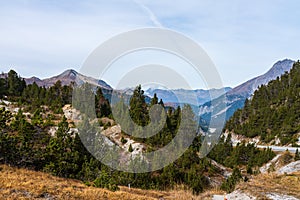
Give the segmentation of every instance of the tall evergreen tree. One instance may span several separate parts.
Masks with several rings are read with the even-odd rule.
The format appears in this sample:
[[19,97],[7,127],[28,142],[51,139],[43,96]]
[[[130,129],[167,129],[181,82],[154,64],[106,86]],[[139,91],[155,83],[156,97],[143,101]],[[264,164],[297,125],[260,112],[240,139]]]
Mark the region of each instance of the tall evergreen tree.
[[134,122],[141,126],[146,126],[149,121],[149,113],[147,108],[147,104],[146,104],[144,92],[141,88],[141,85],[140,85],[136,87],[130,100],[130,115]]
[[162,99],[161,98],[158,104],[164,107],[165,107]]
[[8,94],[12,96],[17,96],[21,95],[22,92],[26,86],[24,79],[21,79],[18,75],[14,70],[10,70],[8,73],[7,81],[8,87]]
[[112,111],[111,110],[110,104],[109,102],[104,96],[101,88],[99,87],[97,90],[95,99],[96,113],[98,118],[104,117],[108,117],[110,116]]
[[0,98],[4,98],[2,97],[7,94],[7,84],[6,79],[2,78],[0,78]]
[[156,92],[151,100],[150,106],[151,104],[151,106],[157,104],[158,104],[158,100]]
[[1,108],[0,109],[0,130],[2,130],[2,131],[8,128],[8,124],[11,120],[12,116],[11,112],[7,110],[3,107]]
[[295,154],[294,160],[296,161],[300,160],[300,154],[298,150],[298,149],[297,147]]

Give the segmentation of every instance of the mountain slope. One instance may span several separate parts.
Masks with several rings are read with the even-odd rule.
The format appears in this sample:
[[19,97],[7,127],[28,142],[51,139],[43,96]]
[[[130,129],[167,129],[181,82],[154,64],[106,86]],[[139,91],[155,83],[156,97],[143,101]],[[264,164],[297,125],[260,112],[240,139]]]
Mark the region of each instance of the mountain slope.
[[[275,79],[285,73],[285,71],[290,71],[293,65],[294,61],[286,59],[274,64],[272,68],[266,73],[262,75],[252,79],[236,87],[229,91],[225,94],[225,98],[222,96],[218,98],[213,100],[212,102],[208,102],[200,106],[199,113],[202,118],[210,122],[211,114],[212,112],[217,113],[212,117],[217,117],[225,112],[226,112],[226,119],[229,119],[237,109],[242,108],[246,99],[249,98],[260,85],[265,85],[270,81]],[[218,107],[223,109],[218,110]],[[225,106],[220,106],[223,104]],[[223,100],[226,99],[226,102]],[[226,109],[223,108],[226,107]]]
[[273,142],[283,145],[296,143],[300,134],[300,112],[299,114],[300,106],[300,62],[296,62],[291,70],[275,80],[271,81],[268,85],[263,85],[255,92],[251,100],[246,100],[244,108],[235,112],[231,119],[226,124],[225,128],[237,134],[241,134],[247,137],[254,137],[259,136],[261,140],[266,143]]
[[279,61],[273,65],[273,66],[269,71],[262,75],[252,79],[236,87],[227,93],[227,95],[237,95],[237,94],[242,96],[247,97],[251,96],[254,92],[260,85],[264,85],[268,83],[270,81],[275,79],[285,73],[286,71],[289,72],[293,65],[294,61],[288,59],[284,59],[286,60]]
[[[294,200],[296,200],[300,198],[299,192],[300,188],[300,172],[295,172],[297,173],[279,175],[275,173],[262,174],[254,177],[254,178],[247,182],[242,182],[237,185],[236,190],[244,193],[253,195],[259,199]],[[227,197],[231,199],[230,196]]]
[[[133,200],[131,199],[140,200],[154,200],[164,196],[169,196],[170,194],[166,192],[154,191],[144,191],[132,188],[131,190],[124,187],[120,187],[121,191],[113,192],[106,189],[91,187],[85,185],[79,181],[73,179],[59,178],[46,173],[33,171],[25,169],[21,169],[10,167],[6,165],[0,165],[0,188],[1,186],[0,196],[4,199],[77,199],[85,199],[89,200],[96,199],[120,199]],[[188,198],[192,198],[193,196],[187,192],[184,192]]]
[[27,84],[31,84],[35,81],[38,86],[42,86],[49,87],[55,84],[58,80],[61,81],[62,85],[69,85],[73,82],[80,84],[84,82],[87,82],[100,87],[108,90],[112,90],[111,86],[110,86],[105,82],[102,80],[98,80],[94,78],[85,76],[79,73],[74,70],[70,69],[65,71],[59,75],[49,78],[44,79],[42,80],[36,77],[26,78],[25,79],[25,80]]

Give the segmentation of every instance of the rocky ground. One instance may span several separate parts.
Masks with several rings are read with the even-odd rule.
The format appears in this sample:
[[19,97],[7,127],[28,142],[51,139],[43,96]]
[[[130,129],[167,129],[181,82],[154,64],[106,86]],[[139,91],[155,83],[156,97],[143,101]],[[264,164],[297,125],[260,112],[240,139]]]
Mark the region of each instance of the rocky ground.
[[238,184],[235,191],[229,194],[225,195],[213,195],[212,200],[223,200],[226,195],[228,200],[247,200],[256,199],[285,200],[295,200],[300,199],[300,161],[286,160],[287,154],[286,152],[279,154],[267,164],[260,168],[260,174],[251,177],[249,181]]

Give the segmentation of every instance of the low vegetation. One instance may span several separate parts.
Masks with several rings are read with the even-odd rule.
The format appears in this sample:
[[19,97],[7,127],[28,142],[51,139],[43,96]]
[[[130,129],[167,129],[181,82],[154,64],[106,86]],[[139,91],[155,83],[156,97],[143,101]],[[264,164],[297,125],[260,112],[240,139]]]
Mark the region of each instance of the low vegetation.
[[200,200],[211,199],[212,194],[221,194],[222,192],[218,190],[213,190],[202,194],[198,196],[193,195],[192,192],[185,189],[181,186],[177,186],[175,190],[164,191],[150,190],[146,190],[124,187],[121,186],[119,191],[113,192],[109,190],[87,186],[80,181],[73,179],[60,178],[47,173],[34,171],[15,167],[10,167],[7,165],[0,165],[0,196],[5,199],[11,200],[16,199],[35,199],[33,198],[41,199],[45,198],[52,199],[60,199],[64,200],[75,199],[83,199],[90,200],[94,199],[127,200],[156,200],[160,198],[167,200],[184,200],[189,199]]
[[262,174],[258,176],[255,176],[254,178],[247,182],[241,182],[241,183],[237,185],[236,189],[253,195],[257,197],[259,198],[257,199],[266,199],[266,195],[269,194],[275,193],[276,194],[287,195],[292,196],[296,198],[300,198],[300,193],[299,195],[300,187],[300,174],[299,172],[291,174],[287,174],[279,175],[274,172],[272,173]]

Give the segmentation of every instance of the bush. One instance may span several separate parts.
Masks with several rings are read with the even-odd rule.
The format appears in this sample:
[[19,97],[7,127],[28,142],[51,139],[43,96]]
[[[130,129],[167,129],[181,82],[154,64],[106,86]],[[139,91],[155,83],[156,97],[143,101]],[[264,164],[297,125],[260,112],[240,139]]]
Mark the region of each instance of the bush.
[[234,168],[232,175],[222,183],[221,188],[223,190],[227,192],[228,193],[232,192],[233,191],[234,191],[236,185],[242,178],[242,176],[240,170],[238,168]]
[[127,141],[122,135],[121,142],[122,144],[126,144],[127,142]]
[[293,160],[293,157],[289,151],[288,150],[282,155],[281,160],[282,164],[285,165],[289,163]]
[[93,181],[95,187],[105,188],[110,190],[113,191],[119,190],[118,186],[117,185],[113,179],[104,171],[102,171],[100,175],[100,176],[97,177],[94,181],[94,183]]

